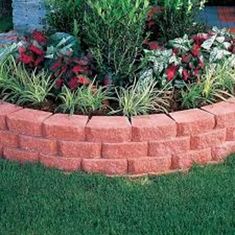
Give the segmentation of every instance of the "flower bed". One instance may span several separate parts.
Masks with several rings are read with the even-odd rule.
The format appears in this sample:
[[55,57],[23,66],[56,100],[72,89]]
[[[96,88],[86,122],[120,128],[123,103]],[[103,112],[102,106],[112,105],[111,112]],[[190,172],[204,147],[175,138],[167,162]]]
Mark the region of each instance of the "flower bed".
[[0,104],[0,150],[4,158],[21,162],[39,162],[48,167],[56,168],[67,171],[73,171],[82,170],[87,172],[102,173],[109,175],[134,175],[166,173],[177,170],[186,170],[194,164],[204,164],[221,161],[231,153],[235,152],[235,99],[196,109],[171,113],[169,115],[161,114],[133,117],[130,122],[126,117],[92,117],[90,120],[87,116],[56,114],[24,108],[7,103]]

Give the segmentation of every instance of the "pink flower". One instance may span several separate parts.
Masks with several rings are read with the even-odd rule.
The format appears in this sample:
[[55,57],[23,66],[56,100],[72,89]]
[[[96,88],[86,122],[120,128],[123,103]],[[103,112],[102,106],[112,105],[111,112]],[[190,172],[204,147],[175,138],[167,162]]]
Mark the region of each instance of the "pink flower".
[[187,81],[189,77],[189,74],[187,70],[185,69],[184,68],[182,72],[183,80],[186,81]]
[[192,58],[192,55],[190,54],[186,54],[182,56],[182,61],[183,63],[187,63],[188,64]]
[[170,81],[174,79],[176,75],[178,67],[179,66],[177,66],[173,64],[171,66],[170,64],[166,70],[167,80]]
[[74,67],[73,67],[72,71],[75,73],[81,73],[79,74],[83,73],[87,73],[88,71],[87,67],[86,66],[78,65]]

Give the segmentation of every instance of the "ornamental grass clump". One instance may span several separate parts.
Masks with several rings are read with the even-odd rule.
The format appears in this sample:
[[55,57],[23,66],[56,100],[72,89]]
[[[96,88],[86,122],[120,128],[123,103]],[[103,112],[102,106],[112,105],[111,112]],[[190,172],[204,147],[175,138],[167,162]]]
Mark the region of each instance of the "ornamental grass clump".
[[0,64],[0,83],[1,97],[2,99],[16,104],[23,105],[29,105],[35,107],[41,107],[46,103],[48,98],[53,96],[52,91],[54,84],[52,80],[50,75],[46,71],[42,70],[39,72],[35,70],[28,72],[22,64],[16,64],[15,58],[11,57]]
[[135,81],[133,85],[129,86],[128,88],[120,87],[116,88],[116,92],[118,105],[117,109],[112,111],[111,114],[119,113],[124,115],[128,117],[140,115],[144,115],[153,112],[153,113],[160,112],[167,112],[170,105],[170,101],[172,97],[172,93],[170,83],[165,88],[161,89],[157,89],[157,82],[152,79],[145,79],[141,80]]

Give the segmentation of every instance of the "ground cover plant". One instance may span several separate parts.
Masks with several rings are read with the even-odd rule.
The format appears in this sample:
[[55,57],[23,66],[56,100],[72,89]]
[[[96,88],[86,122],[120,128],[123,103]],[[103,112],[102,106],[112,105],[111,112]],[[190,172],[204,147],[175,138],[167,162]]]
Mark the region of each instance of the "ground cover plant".
[[196,234],[235,234],[235,212],[234,208],[235,190],[235,155],[219,165],[210,165],[203,168],[196,166],[187,173],[178,173],[172,175],[132,179],[124,178],[109,178],[104,176],[81,173],[65,174],[57,170],[46,169],[39,165],[21,165],[0,159],[0,234],[25,234],[48,234],[52,235],[65,234],[103,234],[131,234],[135,235],[142,234],[187,234],[191,233]]
[[206,1],[202,0],[177,0],[172,1],[166,0],[157,1],[141,0],[136,1],[132,0],[119,1],[93,0],[86,1],[82,0],[59,1],[47,0],[49,29],[44,32],[35,31],[20,38],[18,43],[6,48],[0,49],[0,98],[7,101],[33,108],[41,109],[46,111],[92,115],[124,115],[129,117],[137,115],[162,112],[169,112],[182,109],[193,108],[223,100],[233,96],[235,91],[235,37],[224,30],[206,27],[195,21],[195,15],[203,9]]

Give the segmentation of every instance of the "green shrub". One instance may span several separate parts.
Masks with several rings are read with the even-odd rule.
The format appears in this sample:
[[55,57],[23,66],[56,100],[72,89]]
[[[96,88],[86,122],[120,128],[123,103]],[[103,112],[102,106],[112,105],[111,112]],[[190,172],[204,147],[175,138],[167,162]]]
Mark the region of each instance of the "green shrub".
[[42,70],[39,73],[35,70],[29,73],[22,64],[17,64],[12,56],[8,60],[6,60],[0,64],[0,83],[1,99],[12,102],[21,105],[28,105],[38,107],[42,106],[46,102],[48,97],[52,96],[51,91],[54,85],[49,74],[46,71]]
[[205,27],[204,25],[195,22],[195,18],[200,9],[204,7],[206,0],[161,0],[159,3],[160,6],[162,6],[162,13],[156,15],[155,19],[157,28],[159,29],[159,36],[163,39],[161,40],[165,41],[186,35],[184,34],[191,35],[199,32],[204,31]]
[[84,38],[97,62],[98,69],[103,75],[107,74],[111,74],[115,84],[123,84],[127,82],[128,78],[132,78],[137,68],[135,63],[138,55],[142,48],[142,44],[144,40],[143,34],[145,26],[146,18],[149,7],[149,0],[127,0],[123,1],[117,0],[87,0],[87,8],[84,19]]
[[160,90],[157,87],[157,82],[152,79],[143,79],[145,80],[140,80],[136,82],[128,88],[120,87],[116,89],[117,98],[118,106],[117,110],[114,110],[111,112],[112,114],[117,113],[122,114],[128,117],[148,114],[152,112],[166,112],[170,104],[171,94],[169,83],[168,86]]
[[77,36],[81,30],[83,15],[84,0],[46,0],[48,8],[49,8],[49,12],[47,16],[47,19],[50,26],[57,31],[71,33]]

